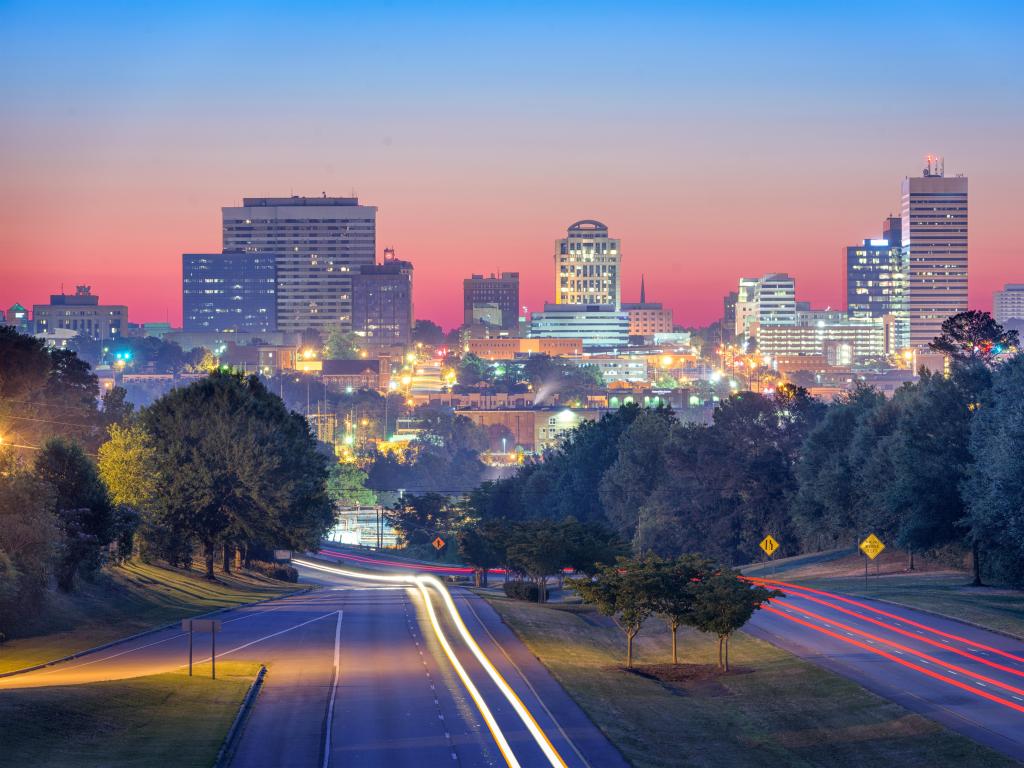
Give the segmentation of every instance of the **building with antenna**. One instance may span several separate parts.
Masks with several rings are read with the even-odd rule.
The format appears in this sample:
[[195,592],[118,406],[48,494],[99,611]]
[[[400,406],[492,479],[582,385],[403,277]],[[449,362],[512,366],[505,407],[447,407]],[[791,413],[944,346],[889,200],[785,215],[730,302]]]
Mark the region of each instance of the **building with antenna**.
[[907,311],[909,322],[909,342],[912,347],[924,347],[941,333],[941,324],[946,318],[968,309],[968,180],[966,176],[944,177],[944,159],[929,154],[922,176],[903,179],[901,190],[901,243],[908,272],[907,295]]
[[124,337],[128,324],[128,308],[124,305],[100,305],[98,296],[91,293],[91,287],[86,285],[77,285],[74,294],[68,295],[63,293],[51,295],[49,305],[33,305],[32,320],[36,334],[53,334],[60,330],[68,330],[82,336],[101,341],[118,339]]

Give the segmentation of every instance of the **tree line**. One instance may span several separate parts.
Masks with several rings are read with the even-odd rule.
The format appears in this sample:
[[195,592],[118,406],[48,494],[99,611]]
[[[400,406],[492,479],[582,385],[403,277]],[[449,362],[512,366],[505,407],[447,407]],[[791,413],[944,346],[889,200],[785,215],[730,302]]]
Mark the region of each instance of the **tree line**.
[[1024,584],[1024,486],[1020,483],[1024,442],[1024,358],[1016,354],[1016,333],[1003,331],[986,313],[970,312],[948,319],[933,346],[949,356],[949,374],[923,372],[916,382],[904,384],[891,399],[863,384],[828,405],[810,396],[804,388],[784,383],[770,396],[743,391],[719,402],[710,425],[681,424],[670,410],[624,406],[597,421],[581,424],[541,463],[525,466],[511,478],[482,484],[470,495],[469,508],[479,520],[573,519],[606,527],[627,542],[634,554],[668,557],[699,551],[729,566],[752,561],[759,554],[758,541],[770,533],[782,544],[779,556],[854,544],[869,531],[906,550],[962,556],[972,552],[977,582],[987,577],[1018,586]]

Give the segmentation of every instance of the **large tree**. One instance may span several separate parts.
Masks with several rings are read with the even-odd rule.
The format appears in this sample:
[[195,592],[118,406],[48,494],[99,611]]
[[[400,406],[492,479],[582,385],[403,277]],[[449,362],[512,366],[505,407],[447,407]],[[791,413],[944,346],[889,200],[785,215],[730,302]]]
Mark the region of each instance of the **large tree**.
[[300,549],[314,546],[333,521],[333,511],[326,491],[327,462],[302,415],[287,411],[280,399],[268,391],[257,377],[217,372],[207,378],[169,393],[144,412],[142,423],[155,450],[156,495],[154,505],[156,522],[173,538],[198,541],[203,551],[207,578],[214,579],[213,564],[219,547],[235,545]]
[[72,591],[77,574],[94,571],[102,562],[102,548],[114,540],[116,534],[114,514],[108,493],[94,465],[78,444],[54,437],[47,442],[36,458],[34,471],[37,478],[53,489],[55,511],[60,532],[59,541],[60,553],[57,570],[57,584],[63,591]]
[[1016,349],[1020,344],[1017,330],[1006,330],[986,312],[975,310],[968,310],[952,316],[943,321],[940,334],[928,345],[934,350],[944,353],[957,360],[978,360],[988,363],[997,355]]

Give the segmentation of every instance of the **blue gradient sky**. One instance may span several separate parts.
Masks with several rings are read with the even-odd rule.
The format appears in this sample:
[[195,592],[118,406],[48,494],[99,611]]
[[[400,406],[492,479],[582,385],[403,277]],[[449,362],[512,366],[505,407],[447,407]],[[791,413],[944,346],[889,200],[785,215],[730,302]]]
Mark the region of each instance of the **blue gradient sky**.
[[731,4],[727,11],[710,4],[447,5],[442,10],[405,3],[180,3],[140,8],[136,4],[0,3],[0,305],[40,302],[63,283],[90,282],[106,301],[129,304],[132,320],[180,319],[180,252],[220,248],[219,209],[249,195],[352,193],[379,207],[379,243],[415,262],[417,315],[452,325],[459,322],[461,278],[471,272],[518,269],[524,274],[524,302],[534,309],[552,295],[552,243],[574,219],[600,218],[623,243],[626,300],[633,297],[645,272],[649,298],[666,302],[686,323],[706,323],[720,314],[721,298],[740,275],[789,270],[803,299],[842,307],[842,247],[878,234],[883,216],[898,211],[900,178],[919,173],[925,152],[945,154],[947,171],[971,176],[971,302],[984,309],[1001,282],[1024,282],[1024,247],[1018,234],[1024,169],[1024,60],[1018,38],[1024,13],[1012,3],[865,4],[824,10],[811,3]]

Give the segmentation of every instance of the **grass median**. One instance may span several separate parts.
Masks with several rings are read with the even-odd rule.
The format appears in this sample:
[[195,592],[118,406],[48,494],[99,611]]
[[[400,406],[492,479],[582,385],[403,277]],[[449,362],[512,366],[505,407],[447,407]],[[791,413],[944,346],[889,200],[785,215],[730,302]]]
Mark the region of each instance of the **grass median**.
[[18,637],[0,645],[0,672],[11,671],[58,658],[187,617],[223,608],[270,599],[301,589],[300,585],[276,581],[254,574],[218,574],[218,581],[208,581],[197,571],[174,569],[134,561],[105,569],[94,583],[80,583],[76,592],[69,594],[51,592],[30,623],[18,628]]
[[36,768],[145,768],[162,765],[178,768],[210,768],[241,703],[259,668],[255,663],[221,662],[217,666],[218,680],[209,679],[209,664],[197,666],[193,678],[179,672],[123,680],[79,685],[14,690],[0,694],[0,766],[32,766]]
[[682,766],[705,767],[821,766],[851,768],[868,765],[1001,767],[1018,764],[879,697],[842,678],[741,633],[734,638],[730,657],[735,670],[723,675],[712,669],[718,652],[715,639],[692,632],[681,633],[681,674],[666,675],[666,662],[670,661],[668,633],[659,622],[648,621],[636,644],[638,668],[632,672],[623,669],[623,634],[592,610],[576,606],[542,606],[488,596],[494,607],[631,763],[640,767]]

